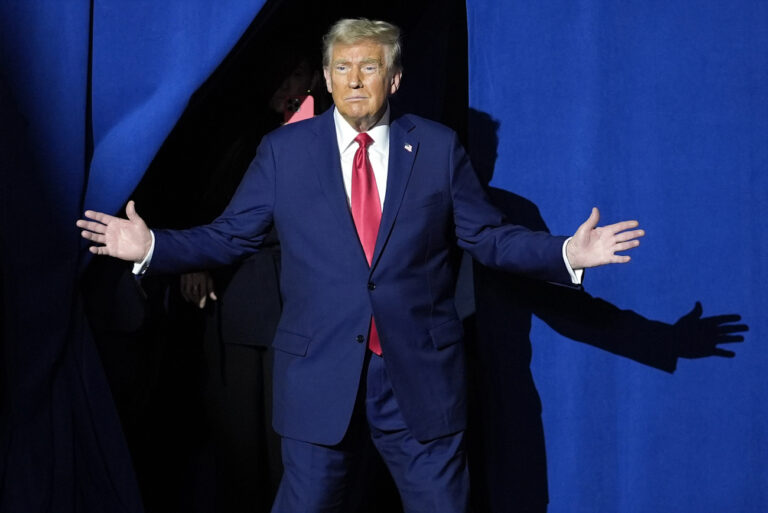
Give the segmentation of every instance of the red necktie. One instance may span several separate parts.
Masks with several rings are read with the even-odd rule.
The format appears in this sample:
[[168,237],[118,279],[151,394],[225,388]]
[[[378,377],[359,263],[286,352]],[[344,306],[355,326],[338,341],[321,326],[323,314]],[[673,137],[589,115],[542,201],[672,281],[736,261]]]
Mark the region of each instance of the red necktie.
[[[371,264],[381,217],[381,205],[376,182],[366,149],[374,141],[367,133],[360,133],[354,140],[360,145],[354,156],[352,171],[351,188],[351,210],[357,232],[369,265]],[[368,346],[370,350],[378,355],[382,354],[379,338],[374,320],[372,316]]]

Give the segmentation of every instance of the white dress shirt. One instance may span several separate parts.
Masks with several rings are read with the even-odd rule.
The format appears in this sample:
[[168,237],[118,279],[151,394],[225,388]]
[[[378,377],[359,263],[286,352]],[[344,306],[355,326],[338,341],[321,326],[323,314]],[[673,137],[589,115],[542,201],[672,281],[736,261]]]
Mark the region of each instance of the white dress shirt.
[[[390,111],[388,106],[383,116],[367,133],[373,141],[368,147],[368,155],[373,171],[379,195],[380,204],[383,208],[385,198],[387,182],[389,154]],[[341,115],[334,107],[334,119],[340,156],[343,179],[348,204],[351,204],[351,181],[354,156],[359,146],[354,140],[358,133]]]

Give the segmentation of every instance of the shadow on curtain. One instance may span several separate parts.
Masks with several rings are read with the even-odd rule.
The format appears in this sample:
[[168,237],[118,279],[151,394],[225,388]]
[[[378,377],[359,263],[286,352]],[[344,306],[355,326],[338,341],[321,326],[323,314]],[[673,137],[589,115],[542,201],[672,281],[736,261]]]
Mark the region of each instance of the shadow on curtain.
[[[532,343],[505,365],[512,348],[482,348],[504,381],[498,395],[516,395],[531,384],[524,368],[518,385],[510,375],[529,357],[541,401],[543,427],[532,427],[537,448],[546,433],[546,465],[522,476],[549,476],[549,512],[762,511],[768,508],[768,465],[755,453],[768,444],[767,357],[761,346],[768,330],[765,295],[768,197],[768,15],[766,4],[751,2],[637,2],[617,4],[606,2],[528,4],[468,1],[470,107],[497,123],[498,151],[490,155],[495,167],[491,184],[503,205],[512,206],[511,214],[548,226],[555,233],[572,233],[594,204],[601,208],[604,223],[636,217],[648,233],[629,265],[586,273],[585,289],[611,303],[579,303],[570,322],[553,324],[551,312],[568,307],[562,297],[505,282],[514,292],[498,290],[503,282],[483,280],[492,301],[511,301],[528,320],[503,336]],[[637,316],[614,340],[619,351],[655,351],[657,336],[682,323],[697,325],[703,311],[704,315],[739,313],[751,329],[746,343],[733,347],[737,356],[678,362],[676,373],[670,375],[582,344],[566,344],[556,331],[576,340],[568,324],[593,324],[604,335],[614,328],[612,311],[625,319],[640,311],[660,332]],[[487,136],[482,117],[470,120],[470,151]],[[535,486],[533,511],[546,511],[546,487]],[[540,403],[534,392],[523,406],[535,414]],[[508,432],[502,439],[511,441],[524,430]],[[716,323],[736,318],[715,316]],[[591,306],[601,306],[594,318]],[[532,455],[542,462],[543,451]]]

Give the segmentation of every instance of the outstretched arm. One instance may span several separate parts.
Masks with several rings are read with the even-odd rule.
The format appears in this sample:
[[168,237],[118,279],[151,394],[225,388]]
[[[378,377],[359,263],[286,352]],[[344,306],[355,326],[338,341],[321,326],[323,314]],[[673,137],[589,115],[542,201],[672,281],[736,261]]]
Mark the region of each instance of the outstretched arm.
[[581,269],[615,263],[625,263],[631,261],[629,256],[615,254],[637,247],[640,243],[638,239],[646,233],[641,229],[635,229],[638,225],[637,221],[625,221],[601,227],[596,227],[599,220],[599,212],[597,208],[593,208],[590,216],[578,229],[567,245],[566,250],[567,258],[573,269]]
[[143,220],[136,212],[134,201],[129,201],[126,207],[127,220],[103,213],[88,210],[84,213],[84,217],[91,220],[81,219],[76,222],[77,227],[82,228],[82,237],[100,245],[94,245],[89,248],[91,253],[99,255],[106,255],[137,263],[142,261],[149,252],[152,242],[152,237],[149,229]]

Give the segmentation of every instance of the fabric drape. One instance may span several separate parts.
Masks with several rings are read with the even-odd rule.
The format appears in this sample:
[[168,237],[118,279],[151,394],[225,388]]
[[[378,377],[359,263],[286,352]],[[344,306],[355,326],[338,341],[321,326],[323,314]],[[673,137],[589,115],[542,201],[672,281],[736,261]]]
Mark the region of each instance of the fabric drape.
[[78,274],[89,257],[74,225],[84,206],[114,213],[123,205],[185,107],[189,97],[222,60],[261,9],[264,0],[209,2],[102,2],[82,1],[59,3],[31,1],[3,2],[0,6],[0,159],[2,170],[2,320],[2,416],[0,426],[0,511],[19,512],[115,511],[136,512],[143,510],[128,453],[106,380],[81,307]]
[[[491,187],[519,195],[518,205],[529,203],[553,233],[572,233],[594,205],[600,207],[604,224],[635,217],[648,232],[627,266],[588,271],[584,285],[591,294],[653,320],[672,324],[701,301],[704,316],[738,313],[750,328],[734,359],[711,358],[678,361],[676,373],[668,374],[565,339],[536,318],[529,336],[533,346],[532,369],[541,398],[549,480],[550,512],[761,511],[768,506],[763,484],[768,482],[768,464],[756,454],[768,444],[767,355],[762,343],[768,331],[765,257],[768,244],[768,8],[764,2],[605,2],[505,2],[470,0],[468,6],[470,117],[470,154],[492,171]],[[697,341],[705,338],[707,322],[693,324]],[[636,334],[627,331],[612,342],[620,348]],[[481,143],[489,128],[499,144]],[[606,321],[595,330],[617,330]]]

